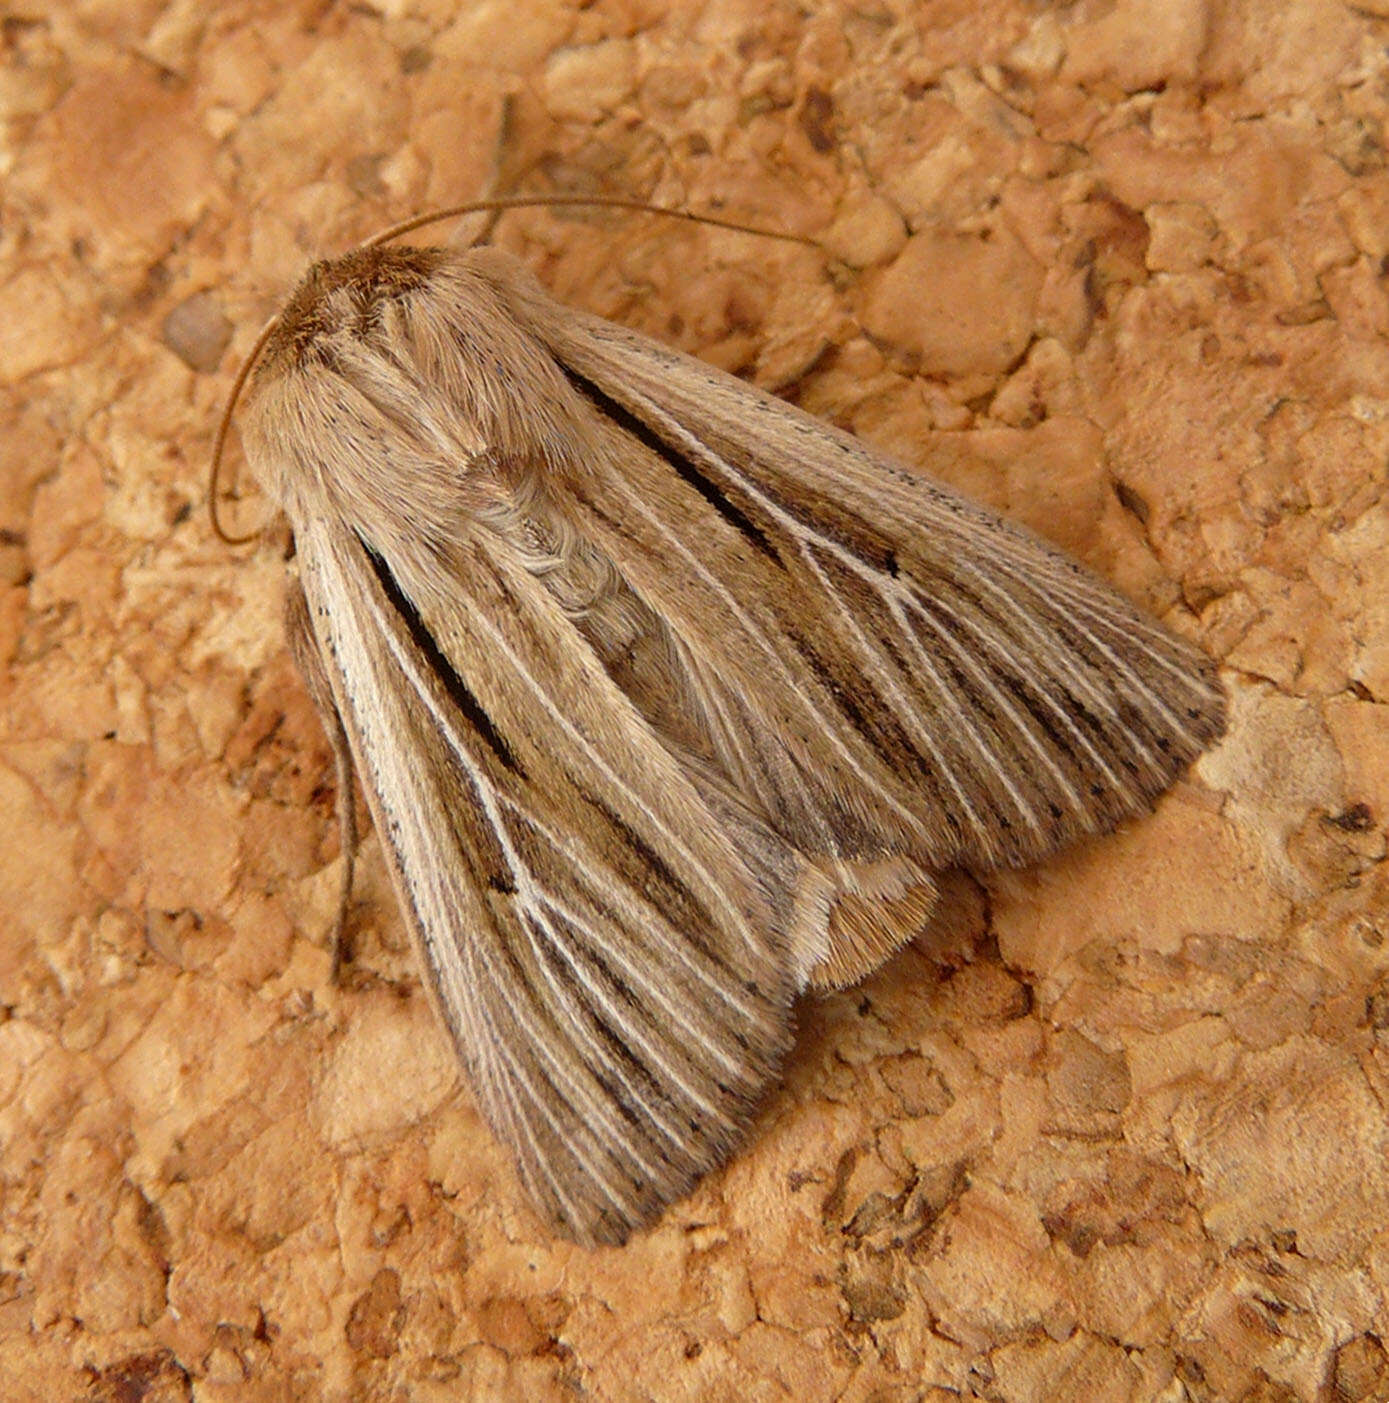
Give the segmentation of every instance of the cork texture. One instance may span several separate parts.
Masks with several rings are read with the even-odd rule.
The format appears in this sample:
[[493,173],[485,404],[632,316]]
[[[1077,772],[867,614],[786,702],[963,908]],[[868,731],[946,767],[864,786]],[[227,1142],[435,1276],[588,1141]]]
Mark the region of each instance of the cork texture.
[[[1384,0],[921,0],[374,3],[22,0],[1,21],[0,281],[0,1395],[12,1401],[840,1400],[844,1403],[1389,1399],[1389,501],[1389,168],[1389,4]],[[284,647],[284,537],[248,488],[229,516],[257,542],[232,550],[212,537],[206,511],[209,445],[237,360],[308,262],[426,206],[515,189],[631,195],[813,236],[819,250],[611,212],[508,216],[496,231],[560,298],[650,332],[789,397],[1055,539],[1220,659],[1233,704],[1229,736],[1147,818],[1029,872],[953,882],[933,927],[864,985],[801,1009],[799,1046],[748,1150],[626,1248],[586,1252],[548,1238],[479,1117],[427,1004],[375,837],[367,838],[351,911],[352,964],[334,986],[328,948],[340,867],[330,751]]]

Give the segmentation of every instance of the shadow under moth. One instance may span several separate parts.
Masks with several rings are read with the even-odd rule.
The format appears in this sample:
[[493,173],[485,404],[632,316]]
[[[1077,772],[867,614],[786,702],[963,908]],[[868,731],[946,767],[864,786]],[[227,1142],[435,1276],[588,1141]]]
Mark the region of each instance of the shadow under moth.
[[1210,661],[1053,547],[782,401],[629,330],[556,304],[518,263],[497,250],[373,245],[311,268],[272,328],[252,377],[242,434],[249,463],[294,530],[298,577],[288,612],[292,646],[339,755],[339,813],[351,817],[351,773],[359,774],[429,986],[483,1113],[554,1228],[578,1243],[620,1243],[735,1151],[780,1070],[798,993],[854,983],[922,928],[942,869],[1023,865],[1145,809],[1223,729],[1225,704]]

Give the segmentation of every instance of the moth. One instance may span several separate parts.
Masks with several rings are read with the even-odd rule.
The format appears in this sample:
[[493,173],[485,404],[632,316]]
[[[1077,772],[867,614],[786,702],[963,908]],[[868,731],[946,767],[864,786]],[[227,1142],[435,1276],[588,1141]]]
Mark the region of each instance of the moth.
[[294,530],[297,576],[287,614],[292,645],[339,757],[344,838],[350,856],[351,773],[359,775],[431,993],[484,1115],[555,1230],[583,1244],[620,1243],[734,1152],[780,1071],[799,993],[854,983],[922,928],[944,869],[1024,865],[1145,809],[1224,728],[1224,701],[1211,661],[1053,547],[790,405],[639,334],[553,302],[520,263],[492,248],[370,246],[311,268],[274,324],[252,378],[242,431],[247,460]]

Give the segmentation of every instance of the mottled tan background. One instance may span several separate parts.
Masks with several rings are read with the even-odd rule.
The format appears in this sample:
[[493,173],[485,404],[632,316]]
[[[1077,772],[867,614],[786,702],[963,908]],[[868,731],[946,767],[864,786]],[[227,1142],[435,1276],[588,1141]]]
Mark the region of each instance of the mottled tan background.
[[[13,0],[3,17],[0,343],[0,1394],[7,1400],[845,1400],[1337,1400],[1389,1398],[1389,863],[1389,357],[1388,0],[926,0],[754,1],[282,0]],[[232,551],[211,538],[204,505],[209,439],[237,357],[308,259],[428,204],[511,188],[623,192],[817,235],[828,254],[630,216],[514,217],[500,232],[560,295],[655,333],[780,391],[1016,515],[1069,547],[1221,658],[1234,702],[1230,738],[1144,822],[1029,874],[957,886],[948,919],[863,987],[804,1011],[804,1039],[754,1147],[626,1250],[586,1253],[546,1240],[476,1114],[422,996],[373,839],[352,910],[356,964],[334,989],[325,945],[338,873],[328,754],[280,633],[282,538]]]

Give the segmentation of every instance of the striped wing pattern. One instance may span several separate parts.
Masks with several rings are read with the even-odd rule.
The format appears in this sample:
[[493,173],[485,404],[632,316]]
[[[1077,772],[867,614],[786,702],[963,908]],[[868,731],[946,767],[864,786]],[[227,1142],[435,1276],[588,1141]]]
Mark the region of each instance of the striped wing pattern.
[[[700,824],[669,801],[681,778],[608,763],[604,742],[553,713],[544,638],[494,627],[502,581],[480,560],[472,648],[491,648],[496,676],[464,680],[448,658],[465,644],[415,606],[389,568],[345,530],[307,523],[298,536],[302,575],[313,625],[342,685],[337,698],[434,992],[485,1115],[515,1154],[526,1187],[564,1232],[584,1242],[619,1242],[731,1151],[776,1072],[789,1036],[790,978],[780,936],[752,892],[739,890],[737,854],[722,849],[716,824]],[[455,561],[446,584],[455,601],[467,589],[469,569]],[[428,598],[428,585],[413,580],[416,597]],[[530,617],[511,600],[512,618]]]

